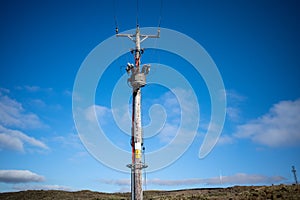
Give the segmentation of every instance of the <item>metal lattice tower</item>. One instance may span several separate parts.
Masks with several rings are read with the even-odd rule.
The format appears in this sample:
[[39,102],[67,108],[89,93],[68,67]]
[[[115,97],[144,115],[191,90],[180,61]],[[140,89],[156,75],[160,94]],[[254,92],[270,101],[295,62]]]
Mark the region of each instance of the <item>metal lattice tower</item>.
[[298,184],[297,175],[296,174],[296,170],[294,166],[292,166],[292,170],[291,170],[294,176],[296,186]]
[[143,200],[142,181],[142,169],[148,166],[143,162],[142,158],[143,138],[142,134],[141,113],[141,88],[146,85],[146,77],[150,70],[150,64],[143,65],[142,69],[140,69],[141,62],[140,59],[144,51],[140,46],[141,43],[148,38],[160,38],[160,29],[158,29],[157,35],[142,35],[140,32],[139,26],[137,25],[135,34],[118,34],[118,30],[116,27],[116,37],[127,37],[135,43],[135,49],[131,51],[134,55],[135,64],[128,63],[126,68],[127,74],[131,76],[128,80],[133,89],[132,112],[131,146],[132,148],[132,163],[127,165],[131,170],[131,200]]

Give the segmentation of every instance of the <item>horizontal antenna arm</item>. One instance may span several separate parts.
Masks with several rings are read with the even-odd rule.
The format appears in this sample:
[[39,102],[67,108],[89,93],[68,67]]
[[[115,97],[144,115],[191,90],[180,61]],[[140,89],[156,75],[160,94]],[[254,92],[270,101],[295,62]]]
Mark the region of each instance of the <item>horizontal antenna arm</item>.
[[156,35],[141,35],[141,37],[154,38],[159,38],[160,36],[160,30],[159,28]]
[[135,42],[135,39],[132,37],[135,37],[135,34],[116,34],[117,37],[127,37],[134,42]]
[[[156,35],[140,35],[139,33],[139,36],[137,36],[141,38],[139,42],[140,43],[141,43],[148,38],[159,38],[160,36],[160,30],[159,28]],[[136,34],[116,34],[117,37],[127,37],[134,42],[136,42],[136,41],[135,37],[136,38],[138,33]]]
[[156,35],[141,35],[142,38],[141,41],[142,42],[148,38],[160,38],[160,30],[159,28]]

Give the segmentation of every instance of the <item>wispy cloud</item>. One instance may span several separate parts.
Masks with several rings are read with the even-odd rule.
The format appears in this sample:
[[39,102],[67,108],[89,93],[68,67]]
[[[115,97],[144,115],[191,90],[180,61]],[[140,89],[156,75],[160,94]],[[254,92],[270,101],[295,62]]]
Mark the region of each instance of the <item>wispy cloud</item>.
[[[158,103],[159,101],[166,111],[167,115],[167,120],[160,132],[158,136],[161,142],[165,143],[169,143],[170,141],[174,139],[180,128],[181,130],[181,134],[189,135],[193,135],[196,130],[192,130],[196,128],[190,125],[194,124],[198,125],[198,120],[199,114],[195,108],[199,105],[193,105],[193,103],[199,103],[191,101],[191,97],[193,96],[193,92],[190,90],[186,90],[179,88],[175,88],[171,91],[168,91],[159,98]],[[187,142],[183,140],[180,142],[184,143]],[[185,119],[182,118],[185,117]]]
[[64,92],[63,90],[63,95],[64,95],[68,97],[72,97],[72,93],[73,94],[71,90],[65,90]]
[[129,192],[131,190],[130,186],[131,188],[131,183],[130,179],[102,179],[101,178],[100,183],[110,185],[115,185],[119,187],[118,192]]
[[131,188],[129,187],[122,187],[117,191],[121,193],[130,192],[131,190]]
[[19,86],[15,88],[18,90],[26,90],[28,92],[33,92],[31,93],[38,92],[48,92],[48,93],[53,91],[53,88],[43,88],[39,86],[30,85],[27,85],[23,86]]
[[26,91],[35,92],[39,91],[42,89],[38,86],[30,86],[26,85],[25,87],[24,85],[24,89],[28,90]]
[[234,138],[228,135],[221,135],[218,140],[218,144],[217,142],[218,145],[223,145],[230,144],[234,143]]
[[5,149],[17,151],[21,152],[25,152],[24,145],[28,146],[42,149],[46,150],[50,148],[43,142],[37,139],[26,134],[23,130],[38,129],[48,127],[40,119],[36,114],[26,111],[23,107],[21,103],[13,99],[6,95],[0,94],[0,149]]
[[93,105],[89,107],[85,110],[85,118],[90,121],[93,122],[93,121],[96,122],[106,123],[106,118],[108,113],[112,111],[108,108],[104,106],[97,105]]
[[53,146],[57,145],[66,150],[67,150],[71,149],[74,150],[73,154],[66,160],[73,162],[83,162],[87,161],[84,159],[90,157],[90,155],[86,150],[83,145],[83,144],[80,139],[78,134],[72,133],[70,133],[63,136],[61,135],[54,137],[52,137],[50,142],[55,144],[53,144]]
[[165,143],[169,143],[176,135],[178,128],[178,126],[170,124],[171,123],[166,123],[165,125],[159,134],[158,137],[160,141],[160,142]]
[[80,151],[83,147],[78,134],[72,133],[70,133],[64,136],[57,136],[52,138],[52,141],[57,143],[61,143],[59,145],[65,148],[80,149]]
[[[254,184],[272,184],[279,183],[285,180],[286,180],[286,178],[281,176],[268,176],[256,174],[236,173],[236,174],[228,176],[222,176],[207,178],[195,178],[175,180],[169,180],[156,178],[147,180],[147,184],[151,185],[170,186],[182,186],[203,185],[215,185],[226,184],[233,185],[237,184],[241,185]],[[101,180],[102,183],[121,186],[125,186],[130,185],[130,180],[128,179],[121,179],[117,180]]]
[[100,182],[106,184],[111,185],[126,186],[130,186],[131,182],[130,184],[130,179],[101,179]]
[[274,105],[269,111],[269,112],[260,117],[245,124],[238,126],[234,137],[239,138],[246,138],[251,140],[256,143],[257,143],[271,147],[276,147],[296,145],[300,145],[300,136],[299,132],[300,128],[300,99],[293,101],[282,101]]
[[240,121],[241,115],[240,105],[246,100],[246,97],[240,94],[233,90],[226,90],[227,106],[226,111],[228,119],[234,122],[236,122]]
[[33,147],[35,147],[40,148],[45,150],[49,149],[47,145],[41,141],[29,136],[22,132],[17,130],[9,129],[6,128],[0,125],[0,150],[2,149],[6,149],[23,152],[25,151],[24,146],[24,144],[27,144]]
[[230,176],[215,177],[202,179],[200,178],[187,179],[177,180],[170,180],[152,179],[147,182],[148,184],[159,185],[167,186],[192,185],[213,185],[228,184],[232,185],[237,184],[243,185],[252,184],[269,184],[278,183],[283,181],[287,179],[281,176],[274,176],[254,175],[242,173],[238,173]]
[[241,112],[239,108],[238,107],[228,106],[226,109],[226,113],[229,120],[236,122],[238,122],[240,119]]
[[11,127],[23,129],[30,129],[41,128],[46,126],[40,119],[36,114],[28,112],[23,108],[22,104],[11,98],[5,95],[0,95],[0,124]]
[[200,114],[195,112],[198,111],[194,108],[198,105],[194,105],[191,103],[199,103],[197,102],[192,102],[190,98],[194,95],[192,90],[187,90],[180,88],[173,88],[172,91],[169,91],[164,94],[158,99],[158,103],[161,103],[167,111],[169,117],[176,123],[180,123],[182,113],[187,113],[191,116],[188,120],[194,120],[194,116]]
[[176,97],[173,92],[167,91],[169,92],[164,93],[156,102],[162,104],[167,111],[168,115],[171,115],[173,117],[180,117],[181,112],[180,111],[179,103]]
[[[159,139],[161,143],[168,143],[175,138],[180,126],[183,128],[180,132],[186,132],[187,134],[191,132],[191,126],[195,129],[191,124],[199,123],[197,122],[199,113],[197,109],[195,109],[197,105],[193,104],[198,102],[194,99],[190,100],[194,95],[192,90],[187,90],[180,88],[172,88],[171,90],[164,93],[155,99],[152,98],[143,100],[143,107],[149,108],[149,116],[151,120],[147,119],[149,124],[143,124],[145,138],[149,138],[155,136]],[[100,122],[101,118],[103,122],[108,121],[108,117],[107,113],[112,113],[114,117],[115,122],[119,127],[120,129],[129,134],[131,134],[131,114],[130,106],[125,102],[119,105],[115,105],[112,109],[96,105],[89,107],[86,111],[86,118],[92,120],[96,113]],[[143,109],[144,116],[147,115],[147,111]],[[185,116],[184,121],[186,123],[182,123],[183,114]]]
[[39,109],[37,110],[44,112],[42,111],[46,112],[45,111],[47,112],[52,111],[60,111],[64,108],[59,104],[47,104],[46,102],[41,99],[30,99],[27,104],[31,106],[33,108]]
[[37,182],[41,182],[45,181],[45,178],[42,176],[32,172],[28,170],[0,170],[0,182],[9,183],[18,183]]
[[70,187],[66,186],[58,185],[29,185],[25,184],[27,185],[15,185],[14,184],[13,189],[18,191],[31,190],[58,190],[69,191],[73,191]]
[[226,90],[225,93],[226,91],[226,95],[227,101],[228,99],[231,103],[235,104],[234,103],[240,104],[238,103],[244,102],[247,98],[244,96],[238,93],[237,91],[233,90]]
[[0,95],[1,95],[5,93],[5,94],[10,93],[10,90],[6,88],[0,88]]

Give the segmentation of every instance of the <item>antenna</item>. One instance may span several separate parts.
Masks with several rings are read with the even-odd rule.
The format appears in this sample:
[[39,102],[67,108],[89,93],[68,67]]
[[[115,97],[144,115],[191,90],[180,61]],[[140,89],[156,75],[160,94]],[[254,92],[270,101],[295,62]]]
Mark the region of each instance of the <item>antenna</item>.
[[142,69],[140,69],[141,61],[140,62],[141,56],[144,52],[144,49],[141,49],[140,44],[144,41],[149,38],[160,38],[160,29],[158,29],[157,35],[144,35],[140,33],[139,25],[137,25],[135,34],[119,34],[116,32],[116,37],[127,37],[135,43],[135,49],[131,50],[132,53],[134,53],[134,64],[130,63],[127,63],[126,72],[130,76],[127,81],[131,86],[133,91],[132,110],[132,131],[131,136],[132,158],[132,163],[127,165],[131,170],[131,200],[143,200],[142,183],[142,169],[148,166],[143,162],[142,158],[143,140],[142,132],[141,115],[141,88],[146,85],[146,77],[150,71],[150,65],[148,64],[143,65]]
[[298,182],[296,174],[296,170],[294,166],[292,166],[292,170],[291,170],[294,176],[296,186],[298,183]]
[[219,174],[220,184],[223,185],[223,180],[222,171],[220,169]]

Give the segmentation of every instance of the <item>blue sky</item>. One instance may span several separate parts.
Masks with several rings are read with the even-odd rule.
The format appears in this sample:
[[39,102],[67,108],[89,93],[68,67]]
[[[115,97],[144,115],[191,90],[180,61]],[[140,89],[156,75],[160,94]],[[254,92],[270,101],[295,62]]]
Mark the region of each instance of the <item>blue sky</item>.
[[[162,169],[147,174],[147,189],[170,189],[240,185],[294,183],[291,168],[292,164],[300,171],[300,135],[299,131],[300,113],[300,63],[298,59],[299,51],[299,3],[295,1],[178,1],[164,0],[161,7],[161,1],[139,1],[138,8],[139,23],[141,27],[157,27],[161,15],[161,26],[184,34],[194,39],[205,49],[217,66],[224,83],[227,100],[227,113],[223,131],[215,148],[204,159],[199,159],[198,154],[209,123],[211,112],[210,96],[203,78],[197,74],[190,64],[172,53],[153,49],[146,50],[142,58],[142,63],[161,63],[169,66],[184,76],[189,82],[195,92],[198,101],[195,105],[189,101],[189,91],[176,90],[186,98],[182,101],[192,109],[197,104],[200,108],[200,120],[195,139],[189,148],[178,160]],[[80,190],[85,189],[108,192],[130,191],[130,174],[114,170],[95,159],[86,149],[79,138],[73,119],[72,106],[73,87],[78,70],[85,59],[94,48],[114,34],[116,16],[120,32],[135,28],[137,12],[136,1],[63,1],[2,1],[0,8],[1,37],[0,43],[0,191],[14,191],[30,189],[49,189]],[[127,62],[133,62],[132,54],[128,53],[117,59],[107,68],[100,81],[96,93],[95,106],[99,122],[102,126],[107,137],[122,150],[130,151],[129,138],[116,124],[112,115],[114,108],[110,105],[114,86],[125,73],[124,67]],[[181,107],[170,89],[156,84],[150,84],[143,89],[143,124],[149,123],[148,110],[155,104],[161,104],[167,116],[164,129],[156,135],[145,140],[146,151],[152,152],[166,146],[174,137],[180,116],[177,111]],[[160,74],[160,65],[153,65],[149,77]],[[127,38],[119,38],[121,46],[115,46],[116,51],[126,47]],[[154,113],[153,120],[159,121],[163,113]],[[131,92],[125,81],[126,92]],[[160,39],[151,41],[159,45]],[[124,102],[131,103],[130,96]],[[110,155],[105,150],[103,154]]]

